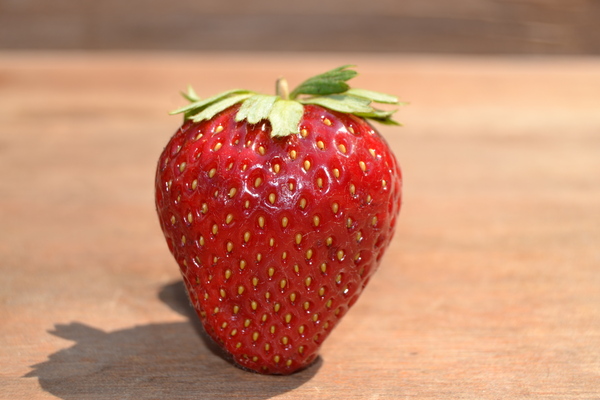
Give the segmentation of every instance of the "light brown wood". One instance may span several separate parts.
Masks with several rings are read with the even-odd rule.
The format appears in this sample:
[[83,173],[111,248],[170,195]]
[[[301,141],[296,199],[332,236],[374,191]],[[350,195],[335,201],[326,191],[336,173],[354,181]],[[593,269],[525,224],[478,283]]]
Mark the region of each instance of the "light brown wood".
[[[329,56],[245,54],[0,53],[0,399],[222,399],[600,399],[600,79],[600,59],[557,58],[549,59],[372,56],[355,54]],[[360,65],[355,86],[395,93],[412,104],[398,112],[404,128],[381,128],[403,167],[405,200],[395,238],[380,268],[362,297],[324,344],[318,364],[291,377],[261,376],[239,370],[220,358],[200,334],[179,283],[179,274],[160,232],[153,204],[154,167],[160,151],[181,120],[165,112],[182,104],[177,92],[191,82],[202,97],[236,86],[271,92],[275,78],[285,74],[292,86],[308,76],[348,62]]]

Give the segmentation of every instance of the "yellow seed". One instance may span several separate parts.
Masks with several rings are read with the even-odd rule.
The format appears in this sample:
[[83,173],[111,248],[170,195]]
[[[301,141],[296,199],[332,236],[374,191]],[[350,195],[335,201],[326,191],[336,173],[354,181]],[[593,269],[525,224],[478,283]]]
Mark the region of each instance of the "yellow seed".
[[355,195],[356,189],[355,185],[354,184],[350,184],[349,188],[351,195]]
[[273,166],[273,170],[275,173],[279,173],[280,171],[280,165],[278,164],[274,164]]
[[246,265],[246,261],[242,259],[242,261],[241,259],[239,265],[240,269],[244,270],[242,269],[244,269]]
[[335,279],[336,284],[341,284],[342,279],[342,275],[340,274],[338,274]]
[[339,211],[339,204],[335,202],[333,203],[332,204],[332,210],[335,214],[336,213]]
[[237,329],[234,328],[230,333],[231,336],[235,336],[237,333]]
[[306,287],[310,286],[310,285],[312,281],[311,277],[307,277],[305,280],[305,286],[308,286]]
[[253,362],[257,362],[258,361],[258,357],[257,356],[253,356],[252,359]]
[[245,289],[243,285],[242,287],[241,284],[238,288],[238,294],[241,295],[242,295]]
[[302,325],[298,327],[298,331],[301,335],[302,334],[304,333],[305,327],[306,326]]
[[281,338],[281,341],[283,345],[287,345],[289,341],[288,337],[286,336],[285,336]]
[[376,157],[376,151],[373,149],[369,149],[369,153],[374,157]]
[[271,293],[267,291],[266,293],[265,291],[265,297],[268,301],[270,299],[271,295]]
[[350,133],[355,134],[355,132],[352,126],[348,126],[347,128]]
[[280,288],[283,289],[285,288],[287,284],[287,280],[286,279],[282,279],[280,282]]
[[239,348],[243,345],[241,344],[243,343],[239,342],[237,343],[236,344],[236,348]]
[[224,130],[223,126],[220,125],[216,127],[214,132],[217,133],[219,133]]
[[341,261],[344,257],[345,255],[343,250],[338,250],[336,255],[337,255],[338,260],[340,260]]
[[366,170],[366,165],[364,161],[359,161],[359,165],[362,171],[365,172]]
[[319,317],[319,315],[317,314],[313,314],[313,318],[312,316],[313,321],[316,321],[314,322],[318,321]]
[[221,326],[222,329],[224,329],[228,326],[227,322],[223,322]]
[[248,327],[251,323],[251,320],[250,319],[246,319],[244,323],[244,327]]
[[349,228],[351,227],[353,222],[352,218],[347,218],[347,227]]
[[299,346],[298,349],[298,353],[302,354],[304,351],[304,346]]
[[371,203],[372,199],[371,195],[369,194],[367,197],[367,204]]
[[232,273],[232,271],[228,269],[225,272],[225,279],[227,280],[231,277]]
[[308,135],[308,131],[306,129],[302,129],[301,132],[300,131],[302,137],[306,138]]
[[360,250],[354,257],[354,261],[360,260],[359,259],[361,255]]
[[327,268],[327,264],[326,263],[322,263],[320,266],[321,271],[324,273],[325,273]]
[[261,155],[264,155],[266,152],[265,148],[263,147],[265,146],[259,146],[258,150]]
[[296,159],[297,155],[297,151],[295,150],[291,150],[289,154],[291,159],[293,160]]
[[212,232],[215,236],[218,232],[218,227],[215,223],[212,227]]
[[321,287],[319,290],[319,296],[323,296],[325,293],[325,287]]
[[316,214],[313,218],[313,223],[315,227],[318,227],[320,223],[320,217],[317,215]]
[[240,308],[238,307],[240,306],[235,305],[233,308],[233,313],[236,314],[238,313]]
[[273,358],[273,360],[275,363],[279,363],[280,359],[280,356],[279,355],[275,355]]
[[262,258],[262,254],[261,253],[257,253],[256,258],[256,260],[260,262]]
[[346,146],[343,144],[339,144],[338,147],[339,151],[345,154],[347,151]]
[[296,298],[296,293],[291,293],[289,297],[291,302],[295,302]]
[[247,210],[250,206],[250,201],[248,200],[246,200],[244,204],[244,206]]
[[302,240],[302,235],[301,233],[297,233],[295,236],[295,240],[296,244],[300,244]]
[[272,277],[274,275],[275,269],[272,267],[268,269],[268,273],[269,277]]
[[328,247],[332,245],[333,243],[333,239],[332,237],[328,237],[326,240],[326,244]]
[[356,235],[356,241],[358,242],[362,241],[362,232],[360,231],[358,231]]
[[387,181],[386,180],[382,180],[382,187],[384,187],[384,189],[387,185]]
[[326,117],[323,121],[324,124],[328,126],[331,126],[332,124],[332,122],[327,118]]
[[338,178],[340,177],[340,170],[338,168],[334,168],[333,171],[335,177]]
[[307,171],[311,168],[311,162],[309,160],[305,160],[303,164],[303,168]]
[[281,224],[283,228],[287,227],[289,221],[287,217],[283,217],[281,221]]
[[244,242],[249,242],[251,235],[249,231],[246,231],[244,234]]
[[233,220],[234,218],[232,214],[228,214],[226,217],[226,221],[225,219],[226,224],[230,224]]
[[226,297],[226,291],[225,293],[224,289],[220,289],[220,295],[222,298]]
[[262,228],[263,228],[265,224],[265,218],[262,216],[261,215],[258,219],[258,223],[261,229]]
[[216,173],[216,168],[213,168],[209,170],[208,174],[209,178],[213,178]]
[[288,359],[286,362],[286,366],[289,366],[287,367],[291,366],[293,362],[292,359]]
[[252,337],[253,341],[257,341],[259,337],[259,333],[258,332],[254,332],[252,335]]
[[300,265],[296,264],[294,266],[294,271],[297,273],[299,273],[299,266]]
[[273,324],[270,328],[270,332],[273,334],[275,333],[276,329],[276,328]]
[[285,250],[282,254],[282,258],[284,261],[287,257],[287,253]]
[[256,310],[258,306],[257,302],[256,301],[252,301],[251,304],[251,306],[252,310]]
[[234,197],[237,192],[237,189],[235,188],[231,188],[229,192],[229,197],[232,198]]
[[313,251],[312,249],[308,249],[305,255],[308,260],[310,260],[311,259],[313,255]]
[[217,151],[222,147],[222,143],[221,142],[217,142],[213,148],[213,151]]
[[289,313],[285,315],[285,321],[286,323],[290,323],[291,319],[292,319],[292,315]]
[[188,222],[191,223],[193,222],[193,216],[191,212],[189,212],[187,218]]
[[182,245],[184,245],[186,242],[186,238],[187,237],[183,236],[182,235],[181,240]]
[[307,302],[304,302],[303,307],[306,311],[307,310],[310,308],[310,304],[307,300]]
[[263,322],[265,322],[267,320],[268,316],[266,313],[262,315],[261,320]]
[[331,308],[332,302],[332,301],[333,300],[329,299],[326,304],[327,309],[328,308]]
[[320,140],[318,141],[317,142],[317,147],[322,150],[325,148],[324,142]]
[[299,205],[301,209],[304,209],[305,208],[307,204],[307,200],[305,198],[301,198],[303,199],[300,199],[300,201]]
[[323,329],[325,329],[325,330],[329,328],[329,322],[325,322],[323,325]]
[[293,192],[295,185],[294,187],[294,183],[292,182],[290,182],[288,186],[291,192],[292,190]]
[[220,309],[219,311],[219,307],[215,307],[213,311],[213,314],[215,314],[219,313]]
[[268,343],[266,343],[264,347],[265,349],[265,351],[269,351],[270,349],[270,344]]
[[257,188],[258,187],[262,184],[262,179],[261,177],[257,177],[254,182],[254,186]]
[[183,172],[185,170],[186,166],[186,162],[182,162],[179,166],[180,173],[181,172]]
[[171,224],[175,224],[176,220],[175,216],[171,216],[171,220],[170,218]]
[[228,253],[232,252],[233,248],[233,244],[232,242],[228,242],[226,248],[227,248],[227,252],[230,252]]
[[197,187],[198,183],[197,179],[193,181],[191,186],[194,191]]
[[200,236],[199,239],[199,243],[202,247],[205,243],[205,241],[203,236]]
[[276,199],[276,195],[274,193],[270,193],[272,194],[269,194],[268,199],[271,204],[275,204],[274,203]]
[[254,286],[256,287],[257,286],[259,281],[257,277],[253,277],[252,280],[253,287]]
[[372,226],[376,227],[375,226],[377,225],[378,221],[377,216],[374,216],[372,219]]
[[198,140],[203,137],[203,133],[199,132],[195,138],[195,140]]
[[279,303],[275,303],[273,309],[274,307],[274,311],[277,312],[280,310],[280,305]]
[[205,203],[202,204],[201,212],[202,214],[206,214],[208,211],[208,205]]

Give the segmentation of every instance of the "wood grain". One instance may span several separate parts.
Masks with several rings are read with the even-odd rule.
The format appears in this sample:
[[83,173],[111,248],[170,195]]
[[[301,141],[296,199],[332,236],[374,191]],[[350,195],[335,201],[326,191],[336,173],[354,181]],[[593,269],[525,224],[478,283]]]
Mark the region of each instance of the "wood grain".
[[[310,54],[41,53],[0,53],[0,356],[0,398],[13,399],[224,399],[600,399],[600,113],[600,60],[593,58],[555,58],[549,59],[373,56],[350,54],[323,57]],[[165,112],[182,104],[177,92],[191,82],[202,97],[234,86],[270,92],[275,78],[285,73],[292,85],[310,75],[352,61],[360,66],[356,86],[395,93],[411,103],[398,114],[405,128],[381,128],[403,167],[405,198],[397,233],[380,269],[361,298],[324,345],[317,364],[291,377],[258,376],[233,367],[205,340],[184,298],[177,269],[163,240],[153,207],[153,174],[159,152],[180,121]]]

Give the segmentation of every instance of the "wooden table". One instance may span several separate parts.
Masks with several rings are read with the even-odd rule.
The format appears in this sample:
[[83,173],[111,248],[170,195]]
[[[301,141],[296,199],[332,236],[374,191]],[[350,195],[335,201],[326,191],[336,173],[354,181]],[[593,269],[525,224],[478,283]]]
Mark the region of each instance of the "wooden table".
[[[0,399],[268,399],[600,399],[600,58],[479,58],[337,54],[22,53],[0,52]],[[355,86],[395,93],[411,103],[398,114],[405,128],[381,128],[403,167],[405,199],[395,238],[379,270],[362,297],[324,344],[319,361],[307,370],[289,377],[261,376],[239,370],[220,358],[200,336],[183,293],[178,271],[160,231],[154,209],[153,182],[156,158],[181,120],[166,113],[183,103],[177,92],[191,82],[202,97],[237,86],[271,93],[274,79],[284,73],[292,85],[309,76],[348,62],[357,64],[362,75],[355,79]]]

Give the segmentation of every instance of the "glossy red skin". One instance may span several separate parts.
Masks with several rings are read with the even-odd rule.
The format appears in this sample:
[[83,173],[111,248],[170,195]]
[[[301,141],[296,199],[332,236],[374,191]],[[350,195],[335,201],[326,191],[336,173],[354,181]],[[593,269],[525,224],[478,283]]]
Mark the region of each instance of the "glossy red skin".
[[[156,178],[156,205],[161,225],[169,247],[179,265],[191,300],[208,334],[233,357],[234,361],[241,366],[261,373],[288,374],[306,367],[316,358],[320,345],[355,301],[376,269],[392,237],[401,202],[401,173],[396,161],[382,137],[364,119],[307,104],[300,128],[306,133],[275,139],[269,137],[270,125],[266,122],[253,125],[233,120],[239,106],[231,107],[210,120],[199,123],[186,122],[173,136],[160,157]],[[296,241],[296,233],[303,234],[299,245]],[[229,195],[231,187],[237,190],[233,198]],[[277,195],[273,203],[268,199],[271,193]],[[262,185],[255,187],[256,178],[262,179]],[[264,227],[259,226],[259,217],[264,217]],[[340,205],[336,214],[332,207],[333,203]],[[300,207],[301,199],[307,200],[304,209]],[[233,215],[233,220],[227,224],[227,214]],[[284,217],[289,219],[286,227],[281,223]],[[318,141],[322,141],[326,148],[320,150]],[[320,219],[317,227],[313,221],[316,215]],[[274,171],[274,164],[280,164],[279,172]],[[249,240],[245,242],[245,232],[250,232]],[[240,268],[240,260],[246,260],[244,268]],[[245,289],[241,295],[237,290],[241,285]],[[256,341],[251,337],[256,331],[259,337]],[[339,147],[340,143],[346,147],[345,154]],[[322,187],[318,186],[317,178],[322,178]],[[215,151],[217,142],[223,144]],[[305,161],[311,162],[307,171]],[[203,214],[203,203],[208,206]]]

